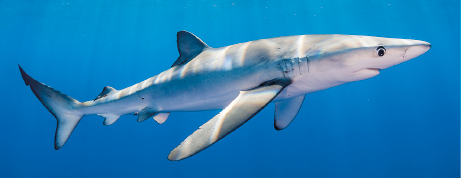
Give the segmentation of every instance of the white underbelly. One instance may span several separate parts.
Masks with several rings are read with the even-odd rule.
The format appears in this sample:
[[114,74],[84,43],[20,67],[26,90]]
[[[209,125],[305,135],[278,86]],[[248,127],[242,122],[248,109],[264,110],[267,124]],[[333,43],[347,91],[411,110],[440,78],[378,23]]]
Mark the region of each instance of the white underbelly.
[[346,82],[334,80],[324,77],[318,77],[314,74],[313,76],[312,74],[308,76],[300,76],[303,77],[296,80],[282,91],[273,101],[277,101],[286,99],[294,97],[311,93],[318,91],[323,90],[336,86],[346,83]]

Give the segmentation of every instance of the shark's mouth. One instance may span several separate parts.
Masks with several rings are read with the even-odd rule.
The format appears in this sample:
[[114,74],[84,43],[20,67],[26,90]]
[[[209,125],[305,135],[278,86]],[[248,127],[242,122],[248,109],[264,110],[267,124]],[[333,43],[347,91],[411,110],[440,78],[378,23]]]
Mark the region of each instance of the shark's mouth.
[[366,68],[370,70],[380,71],[382,69],[376,68]]
[[379,74],[380,70],[383,70],[380,68],[363,68],[357,71],[355,71],[355,73],[360,72],[369,72],[373,71],[374,72],[378,72]]

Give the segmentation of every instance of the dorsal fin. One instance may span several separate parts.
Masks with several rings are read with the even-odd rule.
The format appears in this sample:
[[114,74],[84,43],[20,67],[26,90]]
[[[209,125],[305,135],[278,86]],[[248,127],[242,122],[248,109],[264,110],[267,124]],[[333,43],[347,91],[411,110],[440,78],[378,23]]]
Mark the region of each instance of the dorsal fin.
[[186,31],[179,31],[177,34],[177,42],[178,50],[180,54],[180,56],[171,67],[173,67],[181,64],[186,63],[194,58],[201,53],[201,52],[210,47],[201,40],[198,37],[191,33]]
[[117,90],[109,86],[105,86],[103,90],[94,100],[94,101],[101,98],[106,96],[110,93],[116,91],[117,91]]

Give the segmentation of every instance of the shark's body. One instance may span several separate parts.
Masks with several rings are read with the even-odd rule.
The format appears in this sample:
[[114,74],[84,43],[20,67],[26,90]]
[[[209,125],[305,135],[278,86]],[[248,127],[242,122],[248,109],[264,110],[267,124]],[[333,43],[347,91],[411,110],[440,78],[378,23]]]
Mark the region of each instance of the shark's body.
[[106,118],[103,124],[108,125],[113,123],[122,115],[137,114],[139,123],[153,116],[157,122],[162,123],[167,119],[170,112],[193,111],[224,109],[223,111],[201,127],[170,153],[169,160],[181,160],[199,152],[230,133],[251,118],[272,101],[276,102],[275,121],[275,128],[279,130],[286,128],[294,118],[299,110],[306,94],[354,81],[370,78],[379,74],[379,70],[395,65],[420,55],[430,49],[430,44],[422,41],[361,36],[337,35],[307,35],[283,37],[253,41],[220,48],[212,48],[190,33],[182,31],[178,33],[178,47],[181,56],[170,69],[144,81],[119,91],[107,86],[95,100],[81,103],[31,78],[21,69],[22,76],[40,100],[58,120],[55,143],[55,149],[61,148],[67,140],[75,127],[84,115],[96,114]]

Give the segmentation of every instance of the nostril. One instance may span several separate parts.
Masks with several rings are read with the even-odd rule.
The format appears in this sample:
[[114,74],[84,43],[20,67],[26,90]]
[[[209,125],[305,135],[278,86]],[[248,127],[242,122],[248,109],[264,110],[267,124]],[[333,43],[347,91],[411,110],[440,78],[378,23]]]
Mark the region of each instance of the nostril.
[[408,48],[404,51],[403,58],[405,58],[407,51],[409,48]]
[[424,53],[430,49],[430,44],[428,43],[423,43],[425,44],[421,44],[410,47],[409,48],[405,50],[405,52],[404,56],[405,60],[408,60],[416,57]]

